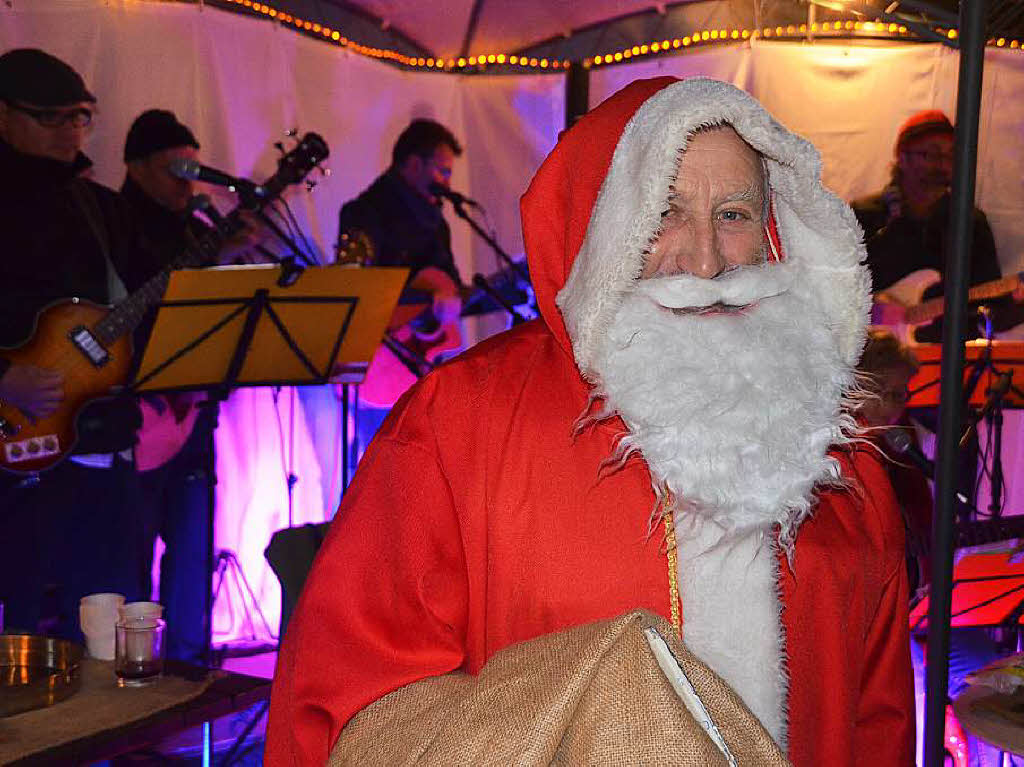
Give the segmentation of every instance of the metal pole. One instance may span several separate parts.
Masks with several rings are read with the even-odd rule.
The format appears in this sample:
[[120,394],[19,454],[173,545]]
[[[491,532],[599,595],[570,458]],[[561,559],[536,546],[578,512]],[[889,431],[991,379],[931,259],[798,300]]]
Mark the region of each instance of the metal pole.
[[953,533],[958,473],[958,445],[960,432],[964,353],[963,335],[966,324],[970,244],[972,238],[978,131],[985,43],[985,0],[961,0],[959,28],[960,51],[951,217],[945,276],[945,322],[943,332],[938,447],[935,478],[936,502],[932,546],[932,586],[930,591],[924,760],[926,767],[942,767],[944,760],[943,740],[945,711],[948,689],[948,669],[952,568]]
[[565,129],[571,128],[577,119],[586,113],[589,109],[589,69],[585,68],[580,62],[572,62],[568,71],[566,79],[565,110]]

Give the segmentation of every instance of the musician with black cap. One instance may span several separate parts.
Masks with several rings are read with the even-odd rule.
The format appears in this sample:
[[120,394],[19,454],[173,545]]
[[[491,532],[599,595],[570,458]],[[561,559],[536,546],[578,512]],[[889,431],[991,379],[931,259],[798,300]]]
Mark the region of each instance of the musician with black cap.
[[[75,296],[106,304],[124,295],[123,282],[114,265],[126,262],[135,245],[116,193],[83,177],[92,164],[81,150],[93,119],[96,99],[77,72],[64,62],[38,49],[15,49],[0,55],[0,228],[4,279],[0,281],[0,346],[18,346],[32,335],[37,312],[55,301]],[[120,592],[130,599],[138,598],[136,550],[138,483],[131,455],[140,413],[131,398],[119,398],[88,407],[79,418],[79,441],[73,455],[49,471],[29,476],[0,475],[0,599],[5,603],[7,627],[71,636],[77,635],[79,597],[92,592]],[[54,414],[63,402],[65,382],[59,373],[39,366],[11,363],[0,348],[0,399],[35,418]]]

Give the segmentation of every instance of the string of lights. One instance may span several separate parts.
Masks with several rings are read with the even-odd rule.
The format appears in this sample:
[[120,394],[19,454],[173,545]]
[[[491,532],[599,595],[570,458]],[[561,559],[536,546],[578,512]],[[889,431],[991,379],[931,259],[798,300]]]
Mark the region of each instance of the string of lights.
[[[818,23],[768,27],[761,29],[715,29],[698,31],[681,38],[670,38],[587,57],[581,63],[587,68],[617,64],[634,59],[670,54],[690,47],[739,43],[752,39],[805,39],[810,35],[825,38],[850,38],[865,37],[894,39],[913,38],[913,34],[905,25],[867,21],[838,20]],[[568,70],[572,60],[501,53],[490,53],[454,58],[412,56],[393,50],[363,45],[326,26],[282,12],[267,4],[248,0],[224,0],[228,3],[275,20],[284,25],[342,47],[358,55],[389,61],[413,69],[425,69],[463,74],[484,71],[491,67],[501,67],[503,72],[513,68],[554,72]],[[991,38],[987,44],[992,47],[1022,50],[1024,45],[1019,39]],[[937,30],[952,40],[957,37],[956,29]]]

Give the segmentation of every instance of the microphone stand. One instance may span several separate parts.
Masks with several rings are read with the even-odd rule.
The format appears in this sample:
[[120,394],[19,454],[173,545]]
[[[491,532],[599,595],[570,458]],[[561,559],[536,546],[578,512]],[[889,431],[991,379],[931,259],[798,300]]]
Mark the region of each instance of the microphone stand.
[[487,233],[466,211],[462,203],[452,200],[452,206],[456,214],[462,219],[467,222],[470,226],[484,241],[488,243],[499,258],[517,273],[522,280],[529,284],[529,276],[523,268],[521,264],[513,260],[501,247],[494,238]]
[[481,273],[476,273],[472,279],[472,283],[483,291],[489,296],[511,316],[512,320],[512,325],[516,326],[528,320],[523,316],[509,303],[505,299],[498,290],[494,289],[487,280]]

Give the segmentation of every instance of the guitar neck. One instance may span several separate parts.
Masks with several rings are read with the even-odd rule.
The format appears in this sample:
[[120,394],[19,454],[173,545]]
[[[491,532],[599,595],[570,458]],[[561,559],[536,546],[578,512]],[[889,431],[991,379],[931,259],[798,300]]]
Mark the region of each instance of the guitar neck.
[[226,234],[211,228],[198,237],[191,237],[182,254],[162,269],[139,288],[114,306],[108,314],[94,326],[93,331],[102,344],[109,344],[134,330],[150,308],[161,301],[171,272],[177,269],[207,265],[214,260]]
[[[1021,279],[1021,275],[1015,274],[981,284],[969,289],[968,302],[980,301],[1000,297],[1011,293]],[[906,320],[908,324],[917,325],[929,322],[941,316],[944,312],[944,297],[937,297],[908,308],[906,312]]]

